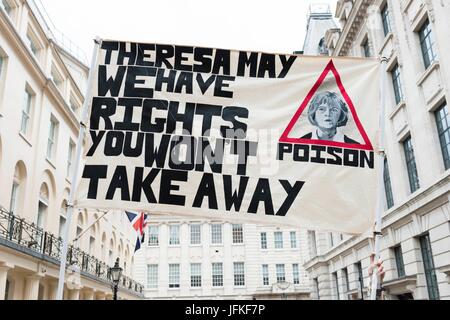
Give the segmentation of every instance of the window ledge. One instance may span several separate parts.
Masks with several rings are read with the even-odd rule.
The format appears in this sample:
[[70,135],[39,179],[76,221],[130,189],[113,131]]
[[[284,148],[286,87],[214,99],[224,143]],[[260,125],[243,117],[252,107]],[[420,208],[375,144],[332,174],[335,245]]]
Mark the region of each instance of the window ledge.
[[26,143],[31,147],[32,147],[32,144],[26,136],[21,132],[19,132],[19,134]]
[[[379,49],[379,54],[383,54],[382,53],[385,49],[390,40],[393,39],[394,34],[393,33],[391,30],[385,37],[385,38],[380,50]],[[390,56],[392,56],[393,50],[390,54]],[[389,59],[390,57],[385,57]]]
[[440,65],[439,61],[434,61],[424,72],[419,78],[416,83],[418,87],[419,86],[422,86],[423,82],[427,79],[434,70],[439,68],[440,66]]
[[390,116],[388,116],[391,121],[397,113],[403,108],[407,106],[406,105],[405,101],[401,101],[400,103],[395,106],[393,110],[389,115]]

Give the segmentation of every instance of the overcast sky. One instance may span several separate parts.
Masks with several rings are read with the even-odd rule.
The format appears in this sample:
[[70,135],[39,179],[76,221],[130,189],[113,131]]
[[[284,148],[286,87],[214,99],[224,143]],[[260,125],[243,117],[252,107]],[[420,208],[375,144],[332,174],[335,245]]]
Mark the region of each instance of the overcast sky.
[[231,49],[243,49],[280,53],[289,53],[302,49],[306,28],[306,18],[310,4],[329,4],[334,15],[337,0],[229,0],[223,1],[201,0],[43,0],[36,0],[41,1],[55,26],[80,47],[90,59],[94,36],[99,36],[104,39],[110,39],[206,46]]

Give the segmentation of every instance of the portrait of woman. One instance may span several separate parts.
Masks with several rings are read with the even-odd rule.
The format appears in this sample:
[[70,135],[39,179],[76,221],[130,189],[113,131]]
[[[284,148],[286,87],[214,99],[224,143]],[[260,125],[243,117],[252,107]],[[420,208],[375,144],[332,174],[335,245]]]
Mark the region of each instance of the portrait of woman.
[[331,141],[352,144],[361,144],[338,131],[338,128],[346,126],[349,120],[349,110],[345,102],[335,92],[325,91],[317,94],[313,99],[308,110],[308,118],[310,123],[315,127],[314,131],[302,137],[302,139],[319,140]]

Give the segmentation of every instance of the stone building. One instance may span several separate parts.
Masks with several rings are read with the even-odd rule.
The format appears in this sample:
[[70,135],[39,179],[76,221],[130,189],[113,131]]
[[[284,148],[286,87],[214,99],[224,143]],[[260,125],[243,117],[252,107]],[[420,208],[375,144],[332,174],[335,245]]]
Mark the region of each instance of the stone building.
[[[86,61],[73,46],[62,46],[55,31],[50,28],[35,1],[17,0],[0,0],[0,299],[52,299],[56,298],[61,245],[61,236],[66,225],[67,203],[72,183],[70,178],[73,168],[75,148],[79,129],[79,119],[88,72]],[[104,299],[112,296],[107,270],[119,256],[124,273],[120,284],[119,297],[125,299],[142,299],[141,285],[132,280],[134,242],[136,238],[125,217],[120,212],[110,213],[89,228],[103,213],[84,210],[74,213],[70,233],[71,237],[65,291],[65,299]],[[71,241],[87,228],[87,232],[76,242]]]
[[[384,286],[388,299],[450,299],[450,209],[449,205],[450,157],[450,116],[447,102],[450,95],[450,62],[443,57],[450,52],[449,29],[450,2],[438,0],[338,0],[336,14],[342,28],[328,30],[325,36],[325,43],[330,56],[383,57],[388,58],[386,77],[386,155],[384,185],[386,209],[383,214],[381,254],[386,272]],[[304,265],[311,278],[312,298],[317,299],[360,299],[367,289],[369,257],[373,249],[372,233],[368,231],[365,235],[355,237],[309,231],[309,242],[313,257]]]

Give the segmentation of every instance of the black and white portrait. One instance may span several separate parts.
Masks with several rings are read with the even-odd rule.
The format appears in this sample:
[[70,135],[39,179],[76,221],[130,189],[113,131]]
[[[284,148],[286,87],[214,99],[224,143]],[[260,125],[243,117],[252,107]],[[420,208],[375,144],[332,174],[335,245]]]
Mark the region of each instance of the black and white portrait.
[[349,120],[349,109],[343,99],[335,92],[325,91],[316,94],[311,102],[308,111],[308,120],[314,127],[313,131],[303,136],[302,139],[319,140],[338,142],[350,144],[360,144],[360,143],[343,134],[338,128],[346,127]]

